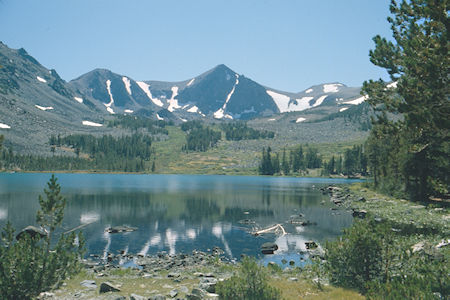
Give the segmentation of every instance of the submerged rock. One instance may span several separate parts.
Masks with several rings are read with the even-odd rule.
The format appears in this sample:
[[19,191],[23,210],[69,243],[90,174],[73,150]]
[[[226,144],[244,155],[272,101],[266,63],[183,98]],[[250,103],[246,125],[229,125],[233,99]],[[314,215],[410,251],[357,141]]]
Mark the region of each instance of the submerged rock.
[[137,229],[136,227],[132,227],[124,225],[125,226],[115,226],[107,228],[105,231],[109,233],[114,233],[131,232],[136,231]]
[[318,245],[316,242],[312,241],[308,241],[306,242],[305,243],[306,249],[310,250],[315,249],[319,246]]
[[240,224],[249,225],[251,225],[256,223],[255,220],[249,219],[245,219],[238,221]]
[[278,250],[278,245],[274,243],[270,242],[265,242],[267,243],[262,244],[261,249],[262,254],[273,254],[274,252],[274,251]]

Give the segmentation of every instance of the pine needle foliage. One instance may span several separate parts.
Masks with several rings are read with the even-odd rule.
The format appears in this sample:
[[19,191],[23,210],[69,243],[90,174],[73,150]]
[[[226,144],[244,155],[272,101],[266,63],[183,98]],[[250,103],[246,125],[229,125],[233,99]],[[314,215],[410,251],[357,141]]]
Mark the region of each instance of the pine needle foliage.
[[371,80],[363,83],[363,93],[369,96],[368,101],[377,114],[368,142],[369,164],[377,188],[392,194],[400,190],[411,199],[420,201],[427,200],[430,196],[449,198],[450,152],[450,95],[449,72],[450,58],[448,54],[449,46],[450,28],[448,0],[404,0],[397,2],[392,0],[390,7],[391,15],[388,19],[394,36],[392,41],[378,35],[374,37],[375,47],[369,54],[371,62],[387,71],[394,83],[388,84],[381,79],[377,81]]
[[9,221],[1,232],[0,253],[0,294],[3,299],[31,299],[43,292],[59,286],[65,278],[78,272],[80,268],[79,260],[84,252],[84,240],[82,234],[73,232],[67,234],[61,233],[58,238],[52,238],[62,223],[66,201],[60,193],[60,186],[53,174],[44,190],[46,197],[39,196],[40,209],[36,216],[37,223],[44,234],[23,234],[14,238],[15,230]]

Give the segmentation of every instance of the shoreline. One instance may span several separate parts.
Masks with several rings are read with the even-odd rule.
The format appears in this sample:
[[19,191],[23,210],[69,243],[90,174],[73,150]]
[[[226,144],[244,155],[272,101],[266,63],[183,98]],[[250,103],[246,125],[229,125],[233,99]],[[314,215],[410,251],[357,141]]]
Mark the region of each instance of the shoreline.
[[[86,260],[84,269],[79,275],[67,280],[59,289],[52,291],[46,299],[212,299],[217,299],[218,295],[214,293],[213,287],[217,282],[228,279],[240,268],[240,264],[222,255],[223,250],[217,247],[208,252],[194,251],[192,253],[171,255],[165,253],[143,256],[123,253],[115,255],[107,255],[105,264],[96,262],[100,257]],[[368,189],[362,182],[352,184],[326,185],[320,190],[329,196],[329,201],[335,204],[335,210],[352,210],[354,218],[364,219],[368,216],[374,216],[399,228],[407,228],[411,226],[425,233],[417,236],[411,234],[406,236],[408,247],[423,244],[448,249],[449,240],[442,244],[442,236],[449,236],[450,228],[450,215],[447,208],[428,207],[401,199],[397,199],[380,194]],[[312,266],[302,268],[287,266],[284,270],[274,263],[269,263],[265,269],[269,275],[269,284],[281,289],[284,299],[364,299],[363,296],[354,291],[330,285],[325,274],[318,275]],[[136,267],[121,267],[110,263],[123,258],[136,259]],[[121,291],[100,293],[99,288],[104,283],[109,283]],[[434,228],[438,233],[427,234],[429,228]],[[131,298],[132,295],[142,295],[143,298]]]
[[28,171],[6,170],[1,170],[0,174],[53,174],[83,174],[124,175],[201,175],[206,176],[210,175],[219,176],[249,176],[254,177],[277,178],[312,178],[335,179],[356,180],[367,181],[371,178],[362,176],[360,177],[336,176],[317,176],[313,175],[309,176],[302,175],[297,176],[291,175],[286,176],[284,175],[275,175],[277,176],[255,174],[251,173],[206,173],[163,173],[141,172],[108,171],[96,170],[92,171],[86,170],[62,170],[50,171],[46,170],[42,171]]

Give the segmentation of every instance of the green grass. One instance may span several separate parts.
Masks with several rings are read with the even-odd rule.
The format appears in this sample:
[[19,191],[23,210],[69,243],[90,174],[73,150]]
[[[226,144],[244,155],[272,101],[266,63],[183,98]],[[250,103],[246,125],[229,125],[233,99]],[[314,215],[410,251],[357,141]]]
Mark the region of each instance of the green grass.
[[[221,274],[225,273],[229,275],[239,267],[231,265],[218,263],[210,265],[212,267],[199,267],[185,270],[180,277],[180,282],[177,282],[167,277],[167,271],[154,273],[150,278],[144,278],[139,270],[129,269],[116,269],[99,276],[91,272],[84,270],[76,276],[66,280],[64,286],[54,291],[56,297],[65,298],[73,297],[81,292],[83,296],[76,298],[83,299],[102,298],[99,294],[99,287],[102,282],[109,282],[119,287],[121,291],[113,294],[116,296],[123,296],[127,297],[133,293],[146,297],[158,294],[166,295],[173,289],[178,289],[179,293],[178,297],[186,297],[185,293],[180,292],[180,288],[184,286],[190,291],[198,286],[200,279],[192,275],[196,272],[208,273],[212,271],[216,274]],[[332,300],[345,299],[366,299],[354,291],[326,285],[321,290],[308,277],[296,270],[292,270],[288,272],[273,271],[270,277],[269,284],[281,290],[283,299],[287,300],[310,299],[328,299]],[[84,280],[94,280],[97,285],[97,289],[90,289],[82,287],[80,283]],[[291,281],[287,279],[293,277],[297,277],[299,281]]]
[[[153,143],[156,154],[155,159],[155,173],[167,174],[171,173],[182,174],[211,174],[234,175],[258,175],[257,168],[260,160],[261,152],[263,147],[271,146],[276,151],[282,151],[278,139],[237,141],[231,141],[221,140],[216,147],[212,148],[205,152],[185,152],[181,151],[182,147],[185,143],[186,134],[178,127],[172,126],[168,126],[169,135],[167,140]],[[348,149],[357,144],[362,144],[362,140],[332,143],[308,144],[308,146],[317,148],[323,159],[329,160],[332,155],[338,156],[343,154],[347,148]],[[319,177],[321,172],[319,168],[318,170],[309,170],[308,177]],[[293,149],[288,147],[287,150]]]
[[375,216],[380,216],[403,228],[410,228],[419,232],[436,234],[446,236],[450,236],[450,213],[448,208],[436,208],[433,206],[426,206],[408,201],[404,199],[399,199],[375,192],[366,187],[364,183],[358,183],[350,186],[350,191],[357,196],[366,198],[366,202],[358,201],[352,202],[352,207],[366,210]]
[[308,280],[302,279],[298,281],[290,281],[285,278],[281,278],[279,279],[271,279],[269,283],[274,287],[279,288],[282,292],[282,299],[289,300],[305,299],[312,300],[346,300],[350,299],[354,300],[365,299],[365,297],[354,291],[346,289],[330,286],[325,286],[320,290],[315,284]]
[[256,175],[256,168],[243,168],[237,167],[242,161],[255,160],[258,154],[245,151],[229,152],[226,145],[232,142],[225,141],[221,141],[218,146],[205,152],[185,152],[181,151],[182,147],[185,143],[185,133],[177,127],[169,126],[167,128],[169,132],[169,138],[164,141],[154,143],[156,155],[155,173],[162,173],[199,174],[225,174]]

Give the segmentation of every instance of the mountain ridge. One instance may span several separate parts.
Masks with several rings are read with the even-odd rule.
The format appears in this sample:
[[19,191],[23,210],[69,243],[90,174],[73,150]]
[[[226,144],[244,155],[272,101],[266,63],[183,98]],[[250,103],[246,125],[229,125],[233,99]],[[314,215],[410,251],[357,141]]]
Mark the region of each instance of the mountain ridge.
[[137,81],[125,74],[118,74],[104,68],[96,68],[66,83],[54,69],[48,69],[42,65],[24,49],[12,49],[0,42],[0,134],[4,134],[10,144],[15,145],[15,149],[25,153],[32,153],[37,149],[44,149],[50,135],[81,133],[115,133],[113,129],[107,127],[108,121],[118,114],[136,115],[157,120],[169,120],[179,123],[191,120],[201,119],[208,122],[226,120],[246,120],[261,118],[270,121],[280,119],[277,115],[287,113],[294,123],[307,122],[322,118],[327,115],[338,113],[364,101],[359,94],[360,87],[348,87],[338,82],[316,85],[297,93],[286,92],[262,85],[222,64],[184,81],[172,82],[150,80],[146,81]]
[[[135,109],[128,108],[128,111],[143,108],[136,106],[135,102],[156,112],[161,109],[166,109],[178,115],[180,119],[190,119],[194,116],[188,114],[194,112],[203,117],[209,117],[217,119],[248,119],[260,116],[266,116],[286,112],[301,111],[319,106],[323,104],[334,105],[340,105],[359,97],[360,87],[350,87],[338,82],[326,83],[312,86],[305,90],[296,93],[283,91],[259,84],[251,79],[239,74],[222,63],[204,72],[197,76],[186,80],[173,82],[152,80],[136,81],[125,75],[121,75],[105,69],[95,69],[69,82],[88,94],[105,104],[110,102],[110,97],[107,92],[106,78],[102,78],[103,86],[98,85],[93,95],[87,91],[93,87],[82,83],[94,72],[110,73],[110,77],[118,77],[123,76],[130,80],[135,86],[139,86],[147,97],[146,102],[142,94],[140,99],[130,99],[130,95],[126,95],[123,88],[116,88],[116,93],[120,98],[129,99],[129,106]],[[124,111],[126,107],[125,103],[115,103],[118,111]],[[116,79],[116,83],[122,84]]]

